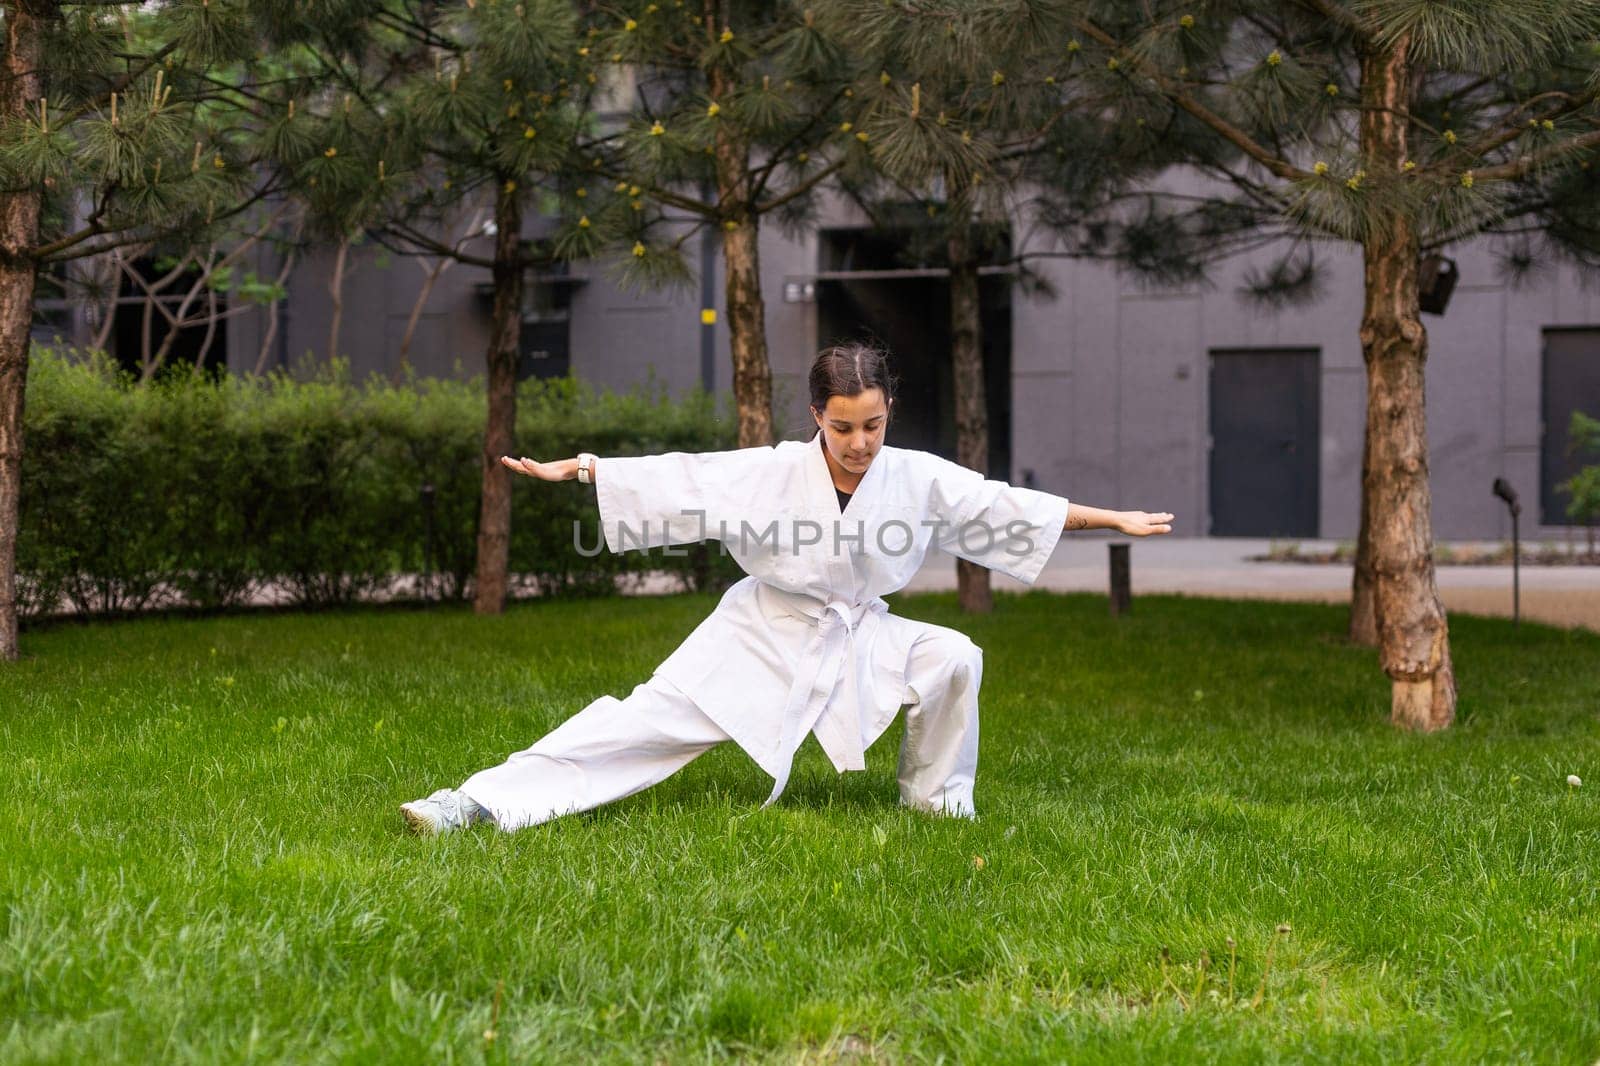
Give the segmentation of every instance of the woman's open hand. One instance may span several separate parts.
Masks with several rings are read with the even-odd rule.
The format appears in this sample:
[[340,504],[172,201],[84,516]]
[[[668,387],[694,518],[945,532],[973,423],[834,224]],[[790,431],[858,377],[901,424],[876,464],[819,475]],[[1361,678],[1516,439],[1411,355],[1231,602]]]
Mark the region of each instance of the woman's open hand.
[[503,465],[516,472],[542,480],[556,482],[568,480],[576,476],[576,460],[541,462],[526,458],[514,458],[501,455],[500,460]]
[[1172,529],[1171,523],[1174,517],[1172,513],[1152,513],[1140,511],[1119,512],[1118,531],[1131,536],[1145,536],[1170,533]]

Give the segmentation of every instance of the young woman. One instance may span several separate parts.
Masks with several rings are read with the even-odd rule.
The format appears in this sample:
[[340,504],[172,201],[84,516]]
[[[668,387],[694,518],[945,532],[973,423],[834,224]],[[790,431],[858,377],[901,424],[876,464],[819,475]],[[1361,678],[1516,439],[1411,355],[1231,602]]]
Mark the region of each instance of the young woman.
[[723,452],[553,461],[501,458],[510,469],[544,481],[578,480],[595,484],[603,536],[611,551],[719,540],[749,575],[728,590],[710,616],[625,700],[603,695],[526,750],[462,783],[400,807],[410,829],[437,834],[485,820],[510,831],[613,801],[656,784],[716,744],[734,740],[775,782],[768,804],[782,794],[799,743],[813,733],[837,770],[864,769],[864,753],[904,706],[907,715],[898,771],[901,802],[931,812],[972,816],[982,655],[958,630],[889,615],[882,597],[906,586],[933,547],[1033,583],[1065,529],[1111,528],[1133,536],[1169,533],[1173,514],[1094,509],[1048,493],[1010,486],[933,455],[884,444],[895,397],[883,352],[855,343],[821,351],[809,374],[811,413],[820,431],[810,440]]

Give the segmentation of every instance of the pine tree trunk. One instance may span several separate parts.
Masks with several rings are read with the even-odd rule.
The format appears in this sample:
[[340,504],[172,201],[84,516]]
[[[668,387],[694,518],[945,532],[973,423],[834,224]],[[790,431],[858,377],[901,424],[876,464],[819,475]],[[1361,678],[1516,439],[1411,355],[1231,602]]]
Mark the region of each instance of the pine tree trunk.
[[[987,475],[989,462],[984,369],[981,341],[980,295],[977,258],[972,248],[968,226],[958,224],[947,241],[950,272],[951,337],[958,463]],[[989,613],[993,607],[989,570],[959,558],[957,562],[958,603],[968,613]]]
[[773,440],[773,421],[771,405],[771,374],[764,330],[764,307],[760,288],[757,244],[758,221],[751,217],[739,222],[736,228],[724,231],[723,242],[726,276],[725,300],[729,323],[729,336],[733,367],[733,386],[738,416],[738,446],[742,448],[771,444]]
[[1369,518],[1368,496],[1364,487],[1368,479],[1369,451],[1364,432],[1363,451],[1361,470],[1360,521],[1354,565],[1348,631],[1348,637],[1352,644],[1377,648],[1378,640],[1375,599],[1376,588],[1372,563],[1371,526]]
[[[16,580],[16,545],[20,514],[21,464],[24,447],[24,407],[37,263],[27,252],[37,244],[42,195],[37,187],[29,186],[15,192],[0,192],[0,661],[15,661],[19,656]],[[5,44],[0,50],[0,116],[19,119],[45,93],[42,77],[43,33],[46,20],[60,16],[54,0],[14,0],[3,5]]]
[[[1375,594],[1373,600],[1381,663],[1392,684],[1391,722],[1406,729],[1429,731],[1449,727],[1455,716],[1456,693],[1445,614],[1438,596],[1433,565],[1424,382],[1427,341],[1418,301],[1418,242],[1413,220],[1399,212],[1363,243],[1365,306],[1360,337],[1367,370],[1368,394],[1363,484]],[[1411,71],[1407,56],[1408,37],[1401,37],[1392,47],[1363,57],[1362,150],[1370,169],[1397,170],[1407,157],[1406,138]]]
[[503,613],[507,594],[511,516],[511,473],[498,459],[512,453],[515,416],[516,373],[519,354],[523,287],[520,240],[522,209],[518,191],[500,186],[495,206],[496,240],[495,247],[493,321],[487,356],[488,409],[483,452],[483,478],[477,552],[474,611],[479,615]]
[[[714,154],[718,197],[727,210],[722,233],[725,271],[725,301],[733,369],[733,386],[738,418],[738,446],[742,448],[773,444],[772,388],[770,363],[766,341],[758,252],[759,218],[750,202],[748,145],[725,126],[717,127]],[[724,73],[713,69],[711,76],[712,99],[720,99],[733,91]]]
[[0,660],[15,660],[19,656],[16,581],[16,544],[20,513],[21,461],[23,453],[24,407],[35,276],[33,260],[13,258],[17,249],[31,247],[36,239],[40,200],[38,193],[0,194]]

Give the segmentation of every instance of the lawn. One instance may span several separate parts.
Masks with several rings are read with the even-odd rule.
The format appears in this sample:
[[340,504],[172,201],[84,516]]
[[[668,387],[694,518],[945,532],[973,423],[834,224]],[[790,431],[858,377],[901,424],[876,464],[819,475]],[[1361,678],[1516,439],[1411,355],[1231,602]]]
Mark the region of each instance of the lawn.
[[1220,1061],[1595,1062],[1600,1046],[1600,635],[1465,617],[1451,619],[1462,721],[1443,736],[1398,736],[1387,724],[1387,689],[1371,651],[1345,645],[1341,607],[1146,597],[1120,622],[1107,618],[1103,597],[1002,596],[992,617],[964,618],[949,595],[897,598],[895,611],[962,628],[986,649],[977,822],[940,819],[899,809],[894,774],[898,724],[869,752],[867,772],[837,776],[810,740],[783,801],[761,812],[771,782],[732,745],[714,751],[662,786],[601,811],[506,835],[487,827],[436,840],[403,836],[395,805],[503,759],[600,693],[626,694],[710,608],[708,597],[529,603],[489,620],[461,611],[363,610],[59,625],[23,634],[27,661],[0,669],[0,731],[7,785],[0,821],[0,1062],[301,1061],[395,1062],[872,1061]]

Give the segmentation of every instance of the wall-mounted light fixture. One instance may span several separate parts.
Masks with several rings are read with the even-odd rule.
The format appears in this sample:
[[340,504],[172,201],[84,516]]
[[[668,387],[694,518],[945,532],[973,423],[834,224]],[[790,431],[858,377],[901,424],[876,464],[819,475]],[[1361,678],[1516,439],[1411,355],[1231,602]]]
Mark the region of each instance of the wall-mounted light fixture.
[[1421,311],[1438,315],[1443,314],[1459,277],[1459,271],[1454,261],[1435,252],[1422,257],[1419,264],[1419,305]]

